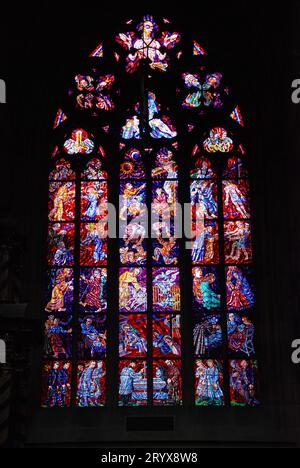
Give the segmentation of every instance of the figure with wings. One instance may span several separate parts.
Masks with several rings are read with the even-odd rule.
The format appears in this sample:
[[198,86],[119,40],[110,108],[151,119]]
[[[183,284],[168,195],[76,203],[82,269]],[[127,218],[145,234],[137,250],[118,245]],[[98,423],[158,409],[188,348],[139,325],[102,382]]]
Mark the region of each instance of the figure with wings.
[[124,48],[129,51],[129,53],[126,60],[127,64],[126,68],[129,73],[135,72],[139,67],[142,60],[147,60],[150,67],[154,70],[166,71],[168,67],[168,63],[167,50],[173,49],[180,40],[180,35],[176,33],[163,32],[160,38],[156,36],[159,28],[151,15],[146,15],[141,23],[137,27],[137,33],[133,32],[121,33],[116,37],[116,41]]

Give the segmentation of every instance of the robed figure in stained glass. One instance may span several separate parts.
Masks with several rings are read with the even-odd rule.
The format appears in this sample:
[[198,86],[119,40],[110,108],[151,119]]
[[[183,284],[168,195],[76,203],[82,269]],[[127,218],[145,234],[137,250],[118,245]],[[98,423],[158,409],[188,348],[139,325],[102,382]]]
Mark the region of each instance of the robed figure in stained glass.
[[219,406],[223,405],[224,395],[220,382],[221,375],[220,374],[220,369],[216,361],[212,360],[207,360],[206,362],[202,361],[198,361],[196,364],[196,377],[198,381],[196,392],[197,405],[210,406],[212,405]]

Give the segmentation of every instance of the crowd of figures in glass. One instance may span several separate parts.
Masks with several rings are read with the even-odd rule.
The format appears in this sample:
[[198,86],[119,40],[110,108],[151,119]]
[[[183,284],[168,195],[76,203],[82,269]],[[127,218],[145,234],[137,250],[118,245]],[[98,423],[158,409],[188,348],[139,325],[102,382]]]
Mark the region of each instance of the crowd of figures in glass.
[[[189,327],[185,334],[193,343],[194,356],[187,356],[187,363],[193,370],[194,380],[184,387],[194,388],[193,400],[197,406],[254,406],[259,403],[255,335],[252,235],[247,156],[243,141],[244,119],[222,72],[207,65],[207,52],[200,44],[175,32],[170,21],[146,15],[139,21],[129,20],[107,48],[101,41],[88,57],[88,65],[77,69],[54,120],[54,146],[49,174],[47,284],[44,306],[45,331],[42,407],[101,407],[113,400],[123,407],[180,406],[186,402],[183,392],[182,326]],[[118,199],[118,236],[111,244],[118,256],[118,264],[111,264],[108,236],[110,219],[109,201]],[[118,337],[118,348],[113,355],[118,357],[118,364],[106,354],[109,335]],[[178,229],[183,203],[189,204],[188,233]],[[106,377],[108,373],[117,385],[107,394]],[[114,317],[114,328],[108,329],[106,317]],[[184,275],[190,265],[190,275]]]

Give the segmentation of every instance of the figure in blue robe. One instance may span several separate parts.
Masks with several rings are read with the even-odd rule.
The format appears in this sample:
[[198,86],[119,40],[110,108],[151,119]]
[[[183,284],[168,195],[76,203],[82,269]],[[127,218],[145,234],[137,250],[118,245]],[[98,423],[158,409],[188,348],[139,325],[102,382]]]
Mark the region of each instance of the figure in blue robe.
[[142,378],[142,371],[137,373],[134,369],[135,367],[135,363],[130,363],[128,366],[123,368],[120,375],[120,380],[119,393],[121,400],[121,406],[128,406],[132,401],[132,397],[135,389],[135,385],[136,381]]
[[246,361],[239,362],[232,361],[232,368],[231,372],[230,383],[233,395],[235,405],[244,406],[257,406],[259,403],[256,397],[256,377],[254,368]]
[[249,283],[245,275],[242,270],[236,267],[229,267],[227,277],[227,300],[228,308],[232,310],[241,310],[253,307],[255,303],[255,298]]
[[165,138],[169,139],[173,138],[177,136],[177,132],[171,128],[168,124],[160,118],[154,116],[159,113],[159,108],[156,102],[154,93],[150,92],[148,95],[148,105],[149,121],[149,125],[151,129],[151,136],[156,139]]
[[98,330],[93,326],[91,321],[88,318],[86,322],[81,324],[81,330],[82,334],[84,337],[84,342],[86,346],[90,351],[92,358],[96,355],[101,355],[105,352],[105,348],[102,343],[100,339],[100,334]]
[[163,401],[167,401],[169,396],[168,393],[167,384],[165,374],[163,369],[159,367],[158,367],[154,378],[153,381],[153,392],[154,390],[153,399],[156,400]]

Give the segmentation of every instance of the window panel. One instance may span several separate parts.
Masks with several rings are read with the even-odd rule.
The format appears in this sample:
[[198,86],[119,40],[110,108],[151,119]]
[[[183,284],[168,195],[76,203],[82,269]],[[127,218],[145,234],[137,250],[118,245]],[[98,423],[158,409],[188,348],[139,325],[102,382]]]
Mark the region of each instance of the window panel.
[[66,312],[70,313],[73,308],[74,276],[73,269],[64,268],[62,269],[52,269],[48,271],[47,291],[46,304],[45,308],[46,312]]
[[153,288],[153,310],[156,312],[167,312],[180,311],[181,307],[180,280],[179,268],[153,268],[153,274],[152,278]]
[[230,380],[230,394],[231,406],[239,406],[243,407],[248,406],[258,406],[259,404],[257,373],[257,361],[253,360],[248,361],[246,360],[232,360],[229,362]]
[[[117,43],[126,51],[126,71],[131,74],[136,72],[140,67],[143,60],[147,59],[150,69],[162,72],[168,71],[170,64],[169,54],[171,49],[173,49],[181,39],[180,33],[174,32],[170,33],[166,31],[161,31],[152,15],[147,15],[143,17],[143,22],[138,25],[135,31],[130,31],[118,34],[116,38]],[[131,21],[127,24],[131,25]]]
[[115,107],[112,89],[114,87],[115,79],[114,75],[108,74],[94,78],[90,76],[79,74],[75,76],[76,88],[81,93],[76,95],[76,107],[80,110],[87,110],[95,112],[100,111],[104,111],[108,112],[114,110]]
[[122,265],[145,265],[147,261],[147,241],[144,241],[146,234],[146,230],[144,226],[140,223],[133,223],[133,222],[125,226],[121,226],[121,239],[119,243],[120,247],[120,261]]
[[182,75],[182,79],[184,83],[184,87],[186,88],[184,99],[181,106],[186,109],[195,109],[209,107],[220,109],[223,105],[220,92],[222,78],[223,78],[221,73],[212,73],[202,77],[201,69],[200,68],[195,72],[187,72]]
[[65,267],[69,267],[74,265],[74,260],[75,224],[71,223],[51,223],[48,228],[48,247],[47,260],[49,266]]
[[250,218],[250,207],[249,186],[247,181],[242,181],[237,182],[233,181],[223,181],[223,193],[224,215],[225,219],[246,219]]
[[[251,266],[253,261],[249,187],[244,146],[239,146],[240,155],[230,155],[236,145],[234,135],[223,128],[217,127],[211,130],[203,145],[207,153],[229,153],[222,163],[219,156],[199,157],[200,151],[198,144],[194,147],[193,156],[197,156],[196,161],[191,163],[192,236],[193,241],[191,255],[193,265],[204,265],[192,268],[193,284],[193,299],[194,319],[193,340],[195,358],[203,358],[195,363],[195,396],[196,406],[222,406],[226,404],[228,391],[224,384],[224,367],[229,361],[230,373],[230,400],[232,405],[244,406],[253,404],[243,401],[252,392],[254,405],[258,404],[254,385],[250,385],[250,393],[247,385],[242,383],[242,372],[239,364],[232,365],[228,358],[255,357],[254,332],[253,318],[248,315],[249,309],[254,309],[255,303]],[[214,190],[207,197],[207,189],[213,178],[217,178]],[[243,394],[237,398],[232,393],[235,387]],[[224,338],[228,336],[227,353],[224,352]],[[244,367],[250,368],[253,364],[245,362]],[[215,207],[214,212],[211,207],[212,199]],[[223,308],[228,310],[225,319]],[[195,207],[196,203],[203,205],[199,208]],[[214,217],[217,221],[206,221]],[[197,103],[202,101],[199,94]],[[226,298],[222,295],[226,288]],[[211,263],[219,266],[210,267]],[[222,207],[218,206],[222,199]],[[215,311],[222,312],[218,316]],[[224,251],[219,249],[224,246]],[[200,184],[204,184],[204,190]]]
[[145,165],[142,159],[141,151],[135,148],[129,148],[125,153],[125,155],[120,167],[120,179],[146,179],[146,172]]
[[153,264],[160,266],[177,265],[179,261],[179,242],[171,233],[169,238],[165,239],[161,236],[158,237],[157,240],[153,240]]
[[147,316],[140,314],[130,314],[126,315],[120,315],[119,322],[119,354],[121,358],[146,357],[147,353]]
[[218,222],[212,222],[204,220],[200,220],[192,223],[192,231],[194,239],[193,243],[192,256],[192,261],[194,265],[200,265],[219,264],[219,247]]
[[[168,115],[162,114],[160,105],[156,98],[156,94],[152,91],[148,93],[148,123],[150,135],[154,139],[173,139],[178,135],[175,127]],[[121,135],[124,140],[141,139],[141,134],[140,130],[141,126],[140,110],[141,104],[137,103],[134,109],[136,113],[127,118],[125,124],[122,128]]]
[[[59,107],[54,120],[55,143],[49,175],[47,264],[48,274],[44,316],[43,407],[70,407],[71,401],[79,407],[100,407],[118,400],[118,405],[126,407],[177,406],[194,402],[196,406],[254,406],[258,404],[257,367],[254,338],[255,307],[248,157],[242,140],[245,121],[239,105],[235,103],[222,71],[207,67],[206,52],[198,42],[192,40],[189,48],[177,49],[182,37],[177,33],[164,31],[168,20],[146,15],[140,23],[132,19],[126,23],[127,31],[116,36],[117,50],[111,52],[114,74],[109,69],[105,44],[101,42],[90,55],[84,70],[79,69],[67,93],[66,108]],[[116,204],[119,239],[108,238],[108,202]],[[192,231],[182,239],[180,205],[189,203],[186,230]],[[139,70],[134,79],[143,86],[128,86],[129,93],[122,93],[124,64],[129,80]],[[118,347],[107,357],[106,342],[110,332]],[[116,385],[106,396],[106,367]],[[165,73],[166,87],[163,93],[157,87],[157,74]],[[182,335],[193,351],[193,358],[188,360],[182,346]],[[194,382],[185,382],[186,395],[182,394],[182,381],[192,374]],[[119,299],[119,310],[111,310],[110,300]],[[119,371],[111,365],[118,356]],[[186,264],[185,244],[191,251]],[[108,331],[108,316],[114,323]],[[193,372],[186,372],[188,366],[193,367]]]
[[147,309],[147,297],[146,280],[147,270],[143,268],[121,268],[119,276],[119,302],[120,312],[145,312]]
[[71,182],[51,182],[49,185],[49,220],[57,222],[62,221],[73,221],[75,218],[75,183]]
[[224,238],[225,260],[227,264],[251,264],[253,259],[252,256],[252,244],[251,225],[249,222],[239,221],[232,222],[224,222]]
[[233,156],[228,159],[227,165],[224,171],[223,172],[223,178],[226,179],[235,179],[235,180],[247,178],[248,177],[248,173],[246,168],[242,159],[236,156]]
[[80,333],[78,344],[78,355],[79,359],[100,359],[105,357],[106,353],[106,340],[107,330],[106,315],[102,314],[87,314],[79,317]]
[[51,181],[72,181],[76,179],[76,175],[74,171],[72,169],[71,164],[70,162],[65,160],[66,159],[61,159],[55,163],[55,168],[50,172],[49,179]]
[[99,221],[105,219],[107,216],[108,205],[107,204],[108,201],[107,196],[107,182],[81,182],[81,217],[82,221]]
[[146,189],[145,191],[146,184],[143,182],[131,181],[126,182],[121,182],[121,196],[120,219],[123,221],[133,222],[136,219],[142,220],[141,219],[145,213],[146,209]]
[[234,147],[233,141],[230,137],[227,130],[221,127],[214,127],[209,133],[209,137],[203,141],[203,147],[207,153],[228,153],[232,151]]
[[80,228],[80,264],[83,266],[100,266],[107,265],[107,237],[108,235],[107,230],[108,228],[107,223],[100,222],[98,223],[81,223]]
[[171,180],[163,181],[157,181],[153,182],[152,199],[152,210],[156,217],[163,220],[169,220],[175,217],[177,213],[178,193],[178,182]]
[[207,158],[203,157],[199,157],[193,165],[193,169],[190,172],[191,178],[194,179],[200,179],[198,180],[207,179],[214,179],[218,178],[216,173],[212,167],[211,161]]
[[255,301],[252,283],[252,278],[251,271],[249,267],[228,267],[226,270],[226,274],[227,280],[226,284],[227,294],[227,306],[228,310],[235,311],[242,311],[254,307]]
[[222,330],[221,315],[195,314],[194,323],[193,333],[194,355],[197,357],[209,357],[221,355],[222,351],[223,335]]
[[147,378],[147,365],[146,361],[140,360],[121,360],[119,364],[119,406],[131,407],[138,406],[146,406],[147,404],[148,391]]
[[153,179],[178,179],[178,166],[174,158],[173,152],[168,148],[164,147],[157,151],[156,158],[151,174]]
[[196,267],[192,269],[193,281],[193,308],[198,311],[211,311],[220,310],[221,305],[221,301],[219,281],[219,273],[217,267]]
[[103,165],[101,161],[99,159],[93,158],[87,164],[85,169],[82,174],[82,178],[85,180],[90,180],[95,181],[104,180],[108,179],[108,175],[106,171],[104,170],[103,169]]
[[42,407],[49,408],[57,407],[61,408],[70,406],[71,398],[71,381],[72,365],[70,361],[45,361],[43,366],[42,387]]
[[52,358],[57,359],[70,359],[72,356],[72,333],[73,329],[72,316],[64,313],[53,313],[47,316],[45,323],[44,338],[44,357],[50,359]]
[[91,312],[98,313],[104,312],[107,308],[107,270],[103,268],[82,268],[80,272],[80,281],[79,304],[82,312],[89,313]]
[[71,138],[67,139],[64,143],[64,148],[65,152],[69,155],[77,155],[75,156],[82,155],[92,154],[94,147],[94,143],[89,137],[88,132],[81,128],[74,130],[71,134]]
[[162,360],[154,360],[153,365],[153,402],[154,406],[174,406],[182,404],[182,384],[181,365],[181,361],[172,359]]
[[191,183],[191,192],[192,218],[193,220],[197,219],[201,220],[210,219],[216,219],[218,216],[217,186],[217,183],[208,180],[199,181],[197,180]]
[[180,315],[162,315],[154,314],[152,324],[153,348],[153,355],[160,358],[167,357],[181,357],[181,319]]
[[255,347],[254,340],[255,330],[253,322],[251,318],[246,314],[242,314],[230,313],[227,317],[228,344],[229,352],[232,357],[241,356],[245,356],[249,357],[255,355]]
[[225,402],[224,394],[223,371],[223,365],[222,361],[216,360],[197,360],[195,366],[196,390],[196,406],[224,406]]
[[106,365],[105,361],[79,361],[77,365],[77,387],[76,402],[77,406],[85,408],[86,407],[100,407],[105,405],[106,399]]

